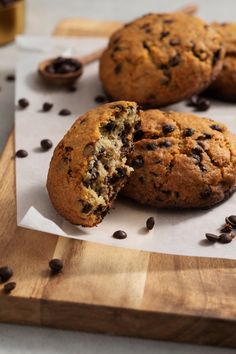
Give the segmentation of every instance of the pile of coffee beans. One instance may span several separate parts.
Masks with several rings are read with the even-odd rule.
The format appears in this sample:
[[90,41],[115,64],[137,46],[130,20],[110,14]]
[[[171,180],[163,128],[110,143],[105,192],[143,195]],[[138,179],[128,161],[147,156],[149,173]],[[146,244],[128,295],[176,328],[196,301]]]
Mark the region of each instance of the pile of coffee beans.
[[205,236],[209,242],[219,242],[224,244],[229,243],[231,242],[236,235],[235,234],[232,230],[236,229],[236,215],[232,215],[230,216],[225,218],[225,223],[221,230],[222,233],[219,235],[214,234],[210,233],[206,233]]
[[57,57],[49,64],[45,67],[46,72],[50,73],[51,74],[64,74],[73,73],[79,70],[81,70],[82,66],[82,64],[77,60],[73,58],[71,58]]

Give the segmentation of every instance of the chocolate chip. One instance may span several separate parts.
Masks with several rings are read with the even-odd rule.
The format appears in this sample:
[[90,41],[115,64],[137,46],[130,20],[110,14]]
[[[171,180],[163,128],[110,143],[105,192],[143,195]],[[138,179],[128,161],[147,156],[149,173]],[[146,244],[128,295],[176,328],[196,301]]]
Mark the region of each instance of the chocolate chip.
[[183,135],[185,137],[190,137],[194,134],[195,130],[191,128],[186,128],[185,130],[184,128]]
[[112,238],[119,239],[123,239],[127,238],[127,233],[125,231],[119,230],[115,232],[114,232],[112,236],[114,237]]
[[104,127],[104,129],[108,132],[113,132],[115,130],[116,126],[115,122],[113,121],[111,121],[107,123]]
[[155,220],[154,217],[149,217],[146,222],[146,227],[148,230],[152,230],[155,224]]
[[226,222],[227,222],[233,226],[234,227],[236,227],[236,215],[232,215],[226,218]]
[[210,186],[208,187],[201,193],[200,194],[201,199],[206,199],[210,198],[212,194],[212,190]]
[[62,260],[55,258],[49,261],[49,266],[53,274],[59,273],[62,269],[63,268],[63,264]]
[[158,145],[159,147],[163,147],[168,148],[172,146],[172,143],[169,141],[162,141],[164,142],[160,142]]
[[166,135],[174,131],[175,129],[175,127],[169,124],[166,124],[162,126],[162,130],[165,135]]
[[160,40],[161,40],[169,35],[171,33],[168,31],[162,31],[160,34]]
[[142,130],[138,130],[134,133],[133,140],[135,142],[142,139],[144,136],[144,132]]
[[50,149],[51,147],[52,149],[53,144],[51,140],[49,139],[42,139],[40,143],[42,150],[46,151]]
[[10,74],[6,76],[6,81],[10,82],[14,82],[15,80],[15,75],[14,74]]
[[73,148],[69,146],[67,146],[63,149],[65,149],[65,152],[69,152],[73,151]]
[[219,60],[221,56],[221,49],[219,49],[215,51],[213,55],[212,62],[212,66],[215,66]]
[[201,141],[197,141],[198,145],[203,149],[205,149],[205,146],[203,142]]
[[143,185],[144,181],[144,177],[143,176],[139,176],[139,178],[138,178],[140,183],[142,183]]
[[168,24],[170,24],[174,22],[174,20],[170,19],[165,19],[164,18],[163,23]]
[[230,233],[231,232],[233,227],[232,226],[231,224],[225,223],[227,224],[223,226],[221,230],[222,233]]
[[211,233],[206,233],[205,235],[208,240],[212,242],[215,242],[219,240],[219,236]]
[[110,183],[113,184],[117,182],[122,178],[126,176],[126,170],[123,168],[117,168],[116,171],[109,180]]
[[85,204],[84,202],[84,205],[82,209],[82,213],[87,214],[92,210],[92,205],[91,204],[86,202]]
[[1,281],[4,282],[8,281],[8,280],[12,277],[13,273],[12,269],[8,266],[5,266],[0,268],[0,273]]
[[170,39],[169,43],[171,44],[169,45],[176,46],[174,45],[179,45],[180,43],[180,39],[176,38],[172,38],[174,39]]
[[201,157],[199,155],[193,154],[192,157],[197,161],[195,162],[200,163],[201,161]]
[[100,95],[99,95],[95,97],[94,100],[96,103],[102,103],[106,102],[106,98],[104,96]]
[[153,142],[149,143],[147,143],[146,146],[147,150],[152,151],[156,150],[158,148],[158,144]]
[[117,73],[117,75],[121,72],[122,66],[122,65],[123,64],[119,63],[115,66],[114,71],[116,75]]
[[18,103],[19,107],[23,109],[29,106],[29,102],[26,98],[22,98],[18,100]]
[[222,128],[218,125],[216,124],[214,124],[210,126],[210,128],[217,131],[222,132]]
[[212,135],[207,133],[202,133],[204,134],[200,136],[196,139],[199,140],[205,140],[213,138],[212,137]]
[[176,54],[176,55],[171,58],[170,57],[169,64],[172,68],[173,67],[177,66],[180,62],[181,61],[181,57],[180,54]]
[[66,116],[71,115],[71,111],[67,109],[64,109],[60,110],[58,114],[61,116]]
[[17,151],[15,155],[17,156],[15,157],[24,158],[28,156],[28,152],[25,150],[21,149]]
[[210,101],[204,98],[200,97],[199,97],[196,103],[195,107],[195,111],[202,111],[200,112],[207,111],[210,107]]
[[150,50],[148,49],[150,49],[146,41],[143,41],[142,44],[144,49]]
[[196,147],[192,149],[192,153],[197,155],[201,156],[202,152],[203,152],[201,148]]
[[225,244],[230,243],[232,241],[232,237],[231,235],[227,233],[224,233],[220,235],[219,238],[219,242]]
[[45,112],[47,112],[51,110],[53,106],[53,104],[48,102],[45,102],[42,107],[42,111]]
[[9,282],[5,284],[3,289],[5,293],[9,293],[14,290],[16,286],[16,282]]
[[132,160],[132,167],[135,169],[142,168],[144,165],[144,160],[142,156],[140,155],[138,156],[136,156],[136,158]]

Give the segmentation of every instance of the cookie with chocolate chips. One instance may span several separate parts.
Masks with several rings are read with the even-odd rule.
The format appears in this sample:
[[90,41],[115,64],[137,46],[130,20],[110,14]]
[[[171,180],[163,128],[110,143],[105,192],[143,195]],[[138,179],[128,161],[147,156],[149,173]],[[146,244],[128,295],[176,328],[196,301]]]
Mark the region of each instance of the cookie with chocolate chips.
[[149,14],[134,21],[115,32],[111,37],[108,47],[104,52],[100,61],[100,77],[105,91],[112,100],[122,99],[133,100],[147,107],[154,107],[166,105],[177,102],[203,90],[215,79],[221,70],[224,56],[224,50],[221,37],[213,28],[198,18],[181,13],[171,14]]
[[232,102],[236,102],[236,23],[224,23],[220,24],[215,22],[212,26],[220,33],[223,39],[225,47],[225,57],[223,65],[223,69],[220,74],[207,91],[208,94],[213,97],[226,101]]
[[141,114],[141,135],[138,131],[134,150],[130,156],[130,163],[134,170],[122,192],[122,194],[143,204],[164,208],[203,208],[212,206],[222,201],[234,191],[236,184],[236,137],[222,124],[206,118],[202,118],[191,114],[174,112],[162,112],[158,110],[147,110]]
[[76,120],[70,129],[56,147],[50,165],[47,182],[47,187],[50,198],[53,205],[60,215],[72,223],[90,227],[99,224],[110,208],[112,203],[120,189],[124,186],[133,168],[127,162],[127,156],[133,148],[133,137],[135,130],[140,127],[140,123],[139,110],[136,103],[123,101],[103,105],[88,112]]

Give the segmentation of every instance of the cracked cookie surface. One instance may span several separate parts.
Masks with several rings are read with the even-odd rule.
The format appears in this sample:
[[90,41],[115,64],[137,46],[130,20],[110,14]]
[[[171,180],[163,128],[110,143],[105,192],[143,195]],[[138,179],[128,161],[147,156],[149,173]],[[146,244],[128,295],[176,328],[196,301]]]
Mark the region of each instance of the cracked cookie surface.
[[133,148],[133,135],[135,131],[140,125],[139,110],[136,103],[123,101],[105,104],[86,113],[76,120],[70,129],[56,147],[51,161],[48,174],[47,185],[48,192],[53,205],[58,212],[71,223],[86,226],[93,226],[101,222],[103,218],[109,210],[118,192],[124,185],[133,168],[127,164],[127,156]]
[[104,52],[100,61],[100,77],[105,91],[112,100],[123,99],[133,100],[143,105],[155,107],[170,104],[191,96],[203,90],[214,80],[221,70],[224,54],[224,50],[221,37],[214,29],[198,18],[180,13],[173,14],[150,14],[142,17],[126,25],[112,35],[108,47]]
[[217,78],[209,88],[208,92],[214,97],[227,101],[232,102],[236,102],[236,23],[223,23],[221,24],[217,23],[213,23],[212,25],[218,33],[222,36],[224,43],[226,52],[222,70]]
[[130,157],[130,163],[134,170],[122,192],[122,194],[144,204],[158,207],[177,208],[203,208],[212,206],[222,201],[235,190],[236,182],[236,137],[222,124],[206,118],[202,118],[191,114],[172,112],[163,112],[153,109],[141,113],[141,128],[136,134],[135,148]]

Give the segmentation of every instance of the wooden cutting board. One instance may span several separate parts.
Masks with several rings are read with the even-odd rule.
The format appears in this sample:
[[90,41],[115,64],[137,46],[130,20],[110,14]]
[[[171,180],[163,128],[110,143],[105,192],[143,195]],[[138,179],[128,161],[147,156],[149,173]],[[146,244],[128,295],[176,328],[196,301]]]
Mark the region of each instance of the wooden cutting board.
[[[86,331],[99,332],[130,336],[236,347],[236,261],[164,255],[124,249],[69,239],[16,227],[15,175],[14,158],[14,141],[12,132],[9,138],[0,161],[0,265],[10,265],[14,271],[13,279],[17,284],[16,288],[9,296],[0,291],[0,321]],[[105,23],[77,19],[72,21],[68,20],[59,25],[54,34],[67,35],[89,35],[111,33],[111,30],[118,27],[119,23]],[[64,263],[64,271],[57,276],[50,276],[48,269],[48,261],[54,257],[61,258]]]

